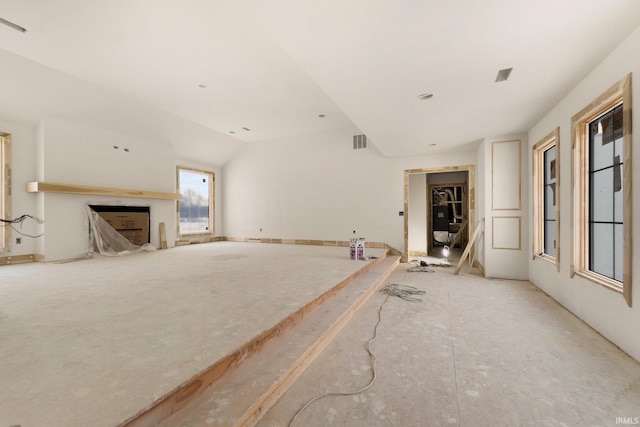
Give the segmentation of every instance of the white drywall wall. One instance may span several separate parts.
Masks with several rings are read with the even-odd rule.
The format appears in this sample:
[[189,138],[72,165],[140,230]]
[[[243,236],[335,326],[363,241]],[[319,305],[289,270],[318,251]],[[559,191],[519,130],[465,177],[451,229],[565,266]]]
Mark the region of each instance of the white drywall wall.
[[352,150],[352,136],[361,133],[358,129],[346,129],[266,142],[249,144],[223,168],[223,224],[225,236],[241,238],[252,237],[333,240],[349,240],[355,230],[357,236],[365,237],[369,241],[385,242],[399,250],[404,252],[404,218],[397,213],[404,210],[404,170],[413,169],[475,164],[476,150],[402,158],[385,158],[375,147],[375,140],[366,150]]
[[[13,219],[25,214],[39,216],[37,210],[37,195],[29,194],[24,191],[26,183],[34,178],[37,164],[33,161],[36,157],[36,133],[34,128],[6,121],[0,120],[0,131],[11,134],[12,141],[11,154],[12,169],[11,174],[12,185],[11,204],[11,215]],[[36,222],[29,219],[23,222],[22,226],[18,225],[13,226],[18,230],[11,232],[11,252],[0,252],[0,256],[12,256],[38,253],[38,242],[40,238],[36,239],[19,235],[18,231],[32,235],[37,235],[40,229]],[[16,238],[21,238],[21,244],[16,244]]]
[[409,223],[408,230],[408,245],[409,253],[415,252],[422,253],[427,253],[427,229],[428,225],[427,202],[427,179],[426,174],[411,174],[409,177],[409,206],[408,219]]
[[[571,117],[588,105],[602,93],[629,73],[633,73],[632,97],[636,105],[640,99],[640,54],[640,27],[624,41],[570,93],[529,131],[528,158],[531,158],[532,146],[555,128],[560,127],[560,215],[561,229],[558,243],[560,247],[560,272],[556,271],[556,266],[539,259],[529,261],[529,275],[531,281],[633,357],[640,361],[640,273],[636,267],[633,272],[634,287],[632,308],[628,307],[622,295],[577,276],[570,278],[572,213],[571,208],[572,190],[571,145]],[[640,159],[640,150],[634,148],[633,157],[633,201],[634,219],[640,211]],[[640,224],[636,220],[631,231],[634,243],[633,254],[633,265],[640,265]],[[633,127],[637,128],[640,123],[640,116],[635,107],[632,115]],[[633,133],[633,146],[640,146],[640,132]],[[533,186],[531,164],[529,160],[529,174],[528,186],[531,191]],[[531,237],[534,231],[531,225],[528,230]]]
[[[176,188],[175,158],[171,147],[153,143],[128,136],[55,118],[46,118],[41,122],[38,134],[41,160],[37,163],[43,168],[37,172],[38,179],[46,182],[174,193]],[[45,234],[43,253],[46,261],[74,258],[86,255],[88,247],[88,224],[84,207],[88,204],[151,206],[151,225],[150,232],[152,245],[159,247],[159,222],[165,222],[167,229],[167,238],[171,245],[175,239],[175,201],[138,198],[72,195],[46,192],[40,199],[40,208],[45,221],[43,228]]]

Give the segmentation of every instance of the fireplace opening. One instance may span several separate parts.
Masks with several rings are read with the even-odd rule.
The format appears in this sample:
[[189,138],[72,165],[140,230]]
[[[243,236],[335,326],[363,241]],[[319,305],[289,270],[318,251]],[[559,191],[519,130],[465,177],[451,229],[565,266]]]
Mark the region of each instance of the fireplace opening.
[[146,206],[124,206],[102,205],[89,205],[89,207],[97,213],[110,225],[130,242],[135,245],[140,246],[150,242],[150,207]]

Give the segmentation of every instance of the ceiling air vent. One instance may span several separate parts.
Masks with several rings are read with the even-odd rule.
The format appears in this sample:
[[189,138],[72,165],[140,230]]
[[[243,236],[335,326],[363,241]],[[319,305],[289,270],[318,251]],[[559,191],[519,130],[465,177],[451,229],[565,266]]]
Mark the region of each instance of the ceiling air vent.
[[354,150],[359,149],[366,149],[367,147],[367,139],[366,135],[362,134],[360,135],[354,135],[353,138],[353,148]]
[[499,70],[498,74],[497,74],[495,82],[499,82],[508,80],[513,69],[513,67],[505,69]]

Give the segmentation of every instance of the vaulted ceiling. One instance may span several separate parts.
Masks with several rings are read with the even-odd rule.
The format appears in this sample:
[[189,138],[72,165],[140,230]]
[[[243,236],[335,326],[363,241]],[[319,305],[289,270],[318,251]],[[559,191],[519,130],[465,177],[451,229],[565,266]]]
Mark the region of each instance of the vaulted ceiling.
[[[525,132],[640,24],[640,0],[232,0],[0,0],[0,17],[27,29],[26,33],[0,24],[0,118],[32,125],[45,116],[57,116],[174,146],[179,157],[217,165],[224,164],[246,144],[355,126],[386,156],[409,156],[468,147],[484,137]],[[508,81],[495,82],[499,69],[514,68]],[[434,94],[428,101],[418,98],[423,94]]]

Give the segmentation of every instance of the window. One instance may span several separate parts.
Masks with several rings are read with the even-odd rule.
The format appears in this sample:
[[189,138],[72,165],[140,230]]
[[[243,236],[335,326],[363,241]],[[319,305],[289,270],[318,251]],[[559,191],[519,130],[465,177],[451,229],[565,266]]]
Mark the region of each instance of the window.
[[559,129],[557,128],[533,147],[534,204],[534,258],[541,258],[556,264],[559,272],[559,229],[560,220],[559,167],[560,167],[558,146],[559,138]]
[[574,137],[574,218],[573,231],[574,249],[571,275],[577,274],[623,294],[629,306],[631,306],[631,290],[632,250],[631,240],[632,220],[631,167],[631,75],[628,75],[572,118]]
[[214,234],[214,224],[213,220],[214,204],[214,174],[210,172],[178,167],[178,190],[182,197],[178,205],[178,235],[183,236],[187,235],[210,234]]
[[[0,219],[11,219],[10,201],[11,187],[11,136],[8,134],[0,132]],[[7,252],[11,250],[10,246],[11,228],[5,224],[0,225],[0,252]]]

